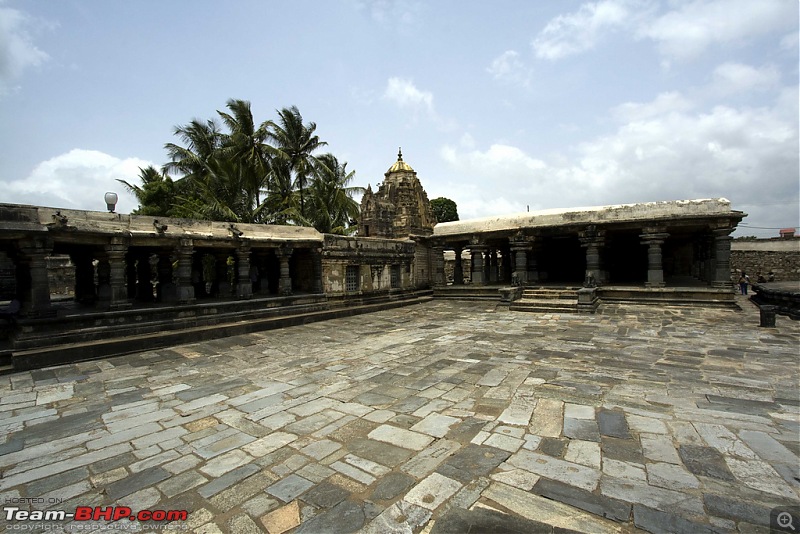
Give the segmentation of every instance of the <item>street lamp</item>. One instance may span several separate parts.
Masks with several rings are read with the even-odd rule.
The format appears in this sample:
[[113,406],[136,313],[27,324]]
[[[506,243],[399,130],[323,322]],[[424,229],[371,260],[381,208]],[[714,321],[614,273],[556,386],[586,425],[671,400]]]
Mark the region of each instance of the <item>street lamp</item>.
[[113,192],[106,192],[104,196],[105,201],[107,205],[107,208],[110,213],[114,213],[116,204],[118,200],[118,195]]

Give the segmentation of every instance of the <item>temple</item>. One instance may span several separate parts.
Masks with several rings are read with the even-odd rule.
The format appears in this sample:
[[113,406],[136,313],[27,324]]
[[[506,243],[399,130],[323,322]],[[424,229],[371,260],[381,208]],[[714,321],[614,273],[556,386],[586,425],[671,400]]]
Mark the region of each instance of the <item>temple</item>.
[[730,258],[732,233],[745,214],[732,208],[726,199],[691,200],[552,210],[436,224],[430,203],[415,170],[399,155],[375,193],[369,187],[362,200],[357,236],[324,235],[308,227],[228,223],[5,204],[0,204],[0,300],[20,302],[17,316],[0,324],[0,369],[22,369],[270,328],[442,298],[476,298],[508,303],[511,310],[557,309],[592,312],[604,301],[686,302],[710,305],[733,305]]

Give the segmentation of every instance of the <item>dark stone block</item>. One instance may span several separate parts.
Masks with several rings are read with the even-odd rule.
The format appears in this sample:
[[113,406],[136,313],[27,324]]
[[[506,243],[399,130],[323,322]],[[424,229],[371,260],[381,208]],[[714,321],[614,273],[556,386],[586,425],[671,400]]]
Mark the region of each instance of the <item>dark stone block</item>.
[[707,512],[714,516],[730,519],[736,521],[742,521],[756,525],[769,526],[771,510],[773,506],[758,503],[751,500],[747,500],[712,494],[704,494],[704,501]]
[[509,452],[489,446],[479,446],[471,444],[465,447],[452,456],[437,469],[438,473],[461,482],[465,484],[478,477],[487,475],[510,456]]
[[581,419],[565,418],[564,421],[563,435],[571,439],[598,442],[600,441],[600,435],[597,424],[594,420],[585,420]]
[[683,463],[693,474],[703,476],[729,481],[735,481],[724,460],[723,456],[718,450],[713,448],[694,445],[688,445],[684,444],[679,447],[679,454]]
[[111,501],[116,501],[126,496],[145,488],[156,484],[170,477],[170,473],[160,467],[153,467],[132,475],[121,480],[112,483],[105,488],[105,493]]
[[445,437],[447,439],[459,442],[463,444],[469,443],[480,431],[486,424],[485,420],[473,418],[468,418],[460,423],[450,428],[450,430]]
[[628,425],[623,412],[620,410],[608,410],[601,407],[597,412],[597,419],[600,432],[603,436],[608,436],[623,439],[631,439]]
[[346,499],[350,496],[350,492],[341,487],[326,481],[323,481],[304,494],[301,498],[302,500],[320,508],[331,508],[335,506]]
[[407,461],[415,452],[386,443],[365,438],[361,438],[346,442],[346,446],[349,451],[357,456],[386,466],[395,467]]
[[240,467],[228,472],[223,475],[200,487],[197,491],[202,497],[209,498],[226,489],[240,481],[254,474],[260,470],[258,466],[251,463]]
[[713,534],[719,531],[709,526],[690,521],[677,515],[643,506],[639,504],[634,504],[633,509],[634,519],[634,523],[636,527],[643,529],[654,534]]
[[333,508],[316,516],[310,520],[300,525],[294,533],[299,534],[340,533],[342,534],[355,532],[364,526],[366,518],[365,513],[363,509],[360,505],[346,500],[341,502]]
[[553,527],[549,525],[492,510],[479,508],[474,510],[469,510],[453,507],[435,522],[430,534],[463,534],[467,533],[482,534],[549,534],[553,532]]
[[595,494],[580,488],[542,477],[533,487],[532,492],[541,496],[570,505],[599,516],[621,522],[628,522],[632,505],[604,496]]
[[601,448],[604,457],[616,460],[641,464],[645,464],[645,459],[641,449],[640,443],[636,440],[626,440],[603,436],[601,440]]
[[371,495],[371,499],[376,500],[393,500],[414,485],[416,479],[403,473],[392,472],[380,478]]
[[543,453],[556,458],[561,458],[565,451],[568,440],[550,437],[543,437],[539,446],[538,450]]
[[[429,402],[430,400],[422,397],[414,396],[409,396],[391,405],[390,409],[393,411],[403,413],[410,413],[415,411]],[[393,398],[388,402],[394,402]]]
[[21,439],[14,437],[16,438],[11,438],[4,444],[0,445],[0,456],[14,452],[22,450],[23,446],[23,442]]

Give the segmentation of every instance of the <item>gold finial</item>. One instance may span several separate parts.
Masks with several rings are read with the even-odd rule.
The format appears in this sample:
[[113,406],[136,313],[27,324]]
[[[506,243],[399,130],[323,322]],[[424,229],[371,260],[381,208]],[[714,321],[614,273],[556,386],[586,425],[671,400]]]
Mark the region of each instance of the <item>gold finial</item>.
[[398,161],[403,161],[401,147],[399,147],[398,152]]

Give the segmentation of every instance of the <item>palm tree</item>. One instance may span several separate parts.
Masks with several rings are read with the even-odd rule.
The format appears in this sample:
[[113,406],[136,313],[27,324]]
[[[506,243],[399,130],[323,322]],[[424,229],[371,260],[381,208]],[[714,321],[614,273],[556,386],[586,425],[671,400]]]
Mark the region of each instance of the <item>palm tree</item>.
[[295,185],[299,188],[300,198],[300,215],[305,218],[305,190],[307,186],[307,181],[313,172],[314,164],[313,152],[328,144],[319,140],[318,136],[314,135],[316,124],[311,122],[304,126],[302,117],[297,107],[293,106],[289,108],[284,108],[278,111],[279,116],[278,124],[273,123],[269,129],[268,136],[275,144],[275,148],[288,160],[290,168],[295,177]]
[[345,235],[351,232],[350,227],[350,222],[359,217],[359,204],[352,198],[354,194],[364,193],[364,188],[347,186],[355,177],[355,171],[347,171],[347,161],[340,164],[337,158],[332,154],[326,153],[317,158],[317,163],[314,170],[316,178],[309,188],[309,198],[312,208],[309,218],[311,223],[319,232]]
[[176,200],[176,185],[167,174],[150,165],[144,168],[139,168],[142,185],[131,184],[124,180],[118,179],[116,180],[124,185],[128,191],[134,194],[140,206],[132,214],[154,216],[171,216]]
[[266,186],[270,163],[270,157],[274,149],[266,143],[268,130],[272,125],[272,121],[266,121],[256,128],[249,101],[234,99],[228,99],[227,106],[231,113],[217,111],[220,117],[229,130],[228,134],[223,134],[221,150],[227,158],[231,158],[250,168],[249,176],[251,180],[245,186],[253,205],[257,206],[261,204],[260,196],[262,191]]
[[280,157],[272,159],[267,182],[267,195],[265,199],[265,222],[269,224],[286,224],[290,222],[304,224],[299,209],[299,196],[293,187],[290,164],[287,158]]
[[214,120],[209,120],[204,123],[197,119],[193,119],[188,125],[174,127],[174,133],[186,144],[186,148],[170,142],[164,145],[171,160],[162,168],[166,172],[176,172],[188,177],[204,173],[204,164],[217,153],[222,144],[223,135],[220,131],[219,126]]

